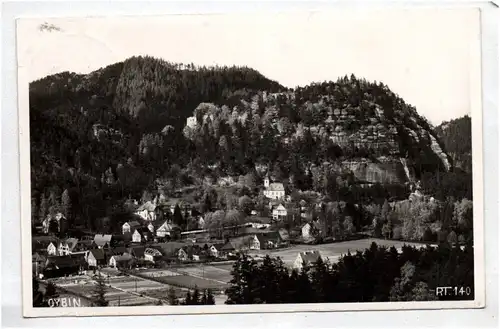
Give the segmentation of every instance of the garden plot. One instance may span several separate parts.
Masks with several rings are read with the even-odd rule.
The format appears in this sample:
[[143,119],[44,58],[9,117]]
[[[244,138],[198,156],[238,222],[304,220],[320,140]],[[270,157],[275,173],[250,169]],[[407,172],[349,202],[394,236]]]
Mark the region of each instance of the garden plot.
[[228,283],[232,278],[230,271],[224,268],[213,266],[206,266],[202,265],[200,266],[181,268],[177,270],[183,274],[188,275],[199,278],[212,280],[218,282],[222,284]]
[[106,283],[119,290],[122,290],[126,292],[141,292],[147,290],[158,289],[165,288],[165,285],[151,280],[147,280],[137,277],[125,276],[120,277],[113,277],[106,280]]
[[[139,305],[149,305],[153,304],[151,300],[146,298],[131,294],[117,289],[112,287],[106,286],[105,298],[109,303],[110,306]],[[65,285],[64,287],[67,291],[76,294],[74,295],[84,296],[90,299],[93,297],[93,293],[95,289],[95,284],[91,283],[85,284],[79,284]]]
[[180,274],[174,271],[167,270],[163,269],[154,269],[156,270],[152,270],[140,271],[140,274],[147,277],[154,278],[166,276],[173,276],[180,275]]
[[160,281],[166,284],[181,287],[192,289],[196,287],[201,290],[205,289],[224,290],[228,285],[224,282],[207,279],[196,277],[189,275],[178,275],[176,276],[168,276],[156,278],[155,279]]

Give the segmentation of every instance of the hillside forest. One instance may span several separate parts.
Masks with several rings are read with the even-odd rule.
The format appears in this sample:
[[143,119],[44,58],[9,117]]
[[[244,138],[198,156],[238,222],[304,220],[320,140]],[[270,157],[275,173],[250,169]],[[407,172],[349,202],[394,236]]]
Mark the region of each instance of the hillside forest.
[[[244,222],[252,210],[266,213],[266,200],[262,193],[262,181],[265,175],[285,186],[291,210],[306,202],[313,210],[309,220],[320,222],[322,228],[319,239],[361,232],[374,236],[412,241],[449,241],[464,243],[472,240],[472,193],[470,117],[463,117],[434,127],[412,107],[382,83],[351,76],[289,89],[247,67],[200,67],[193,64],[175,64],[149,57],[134,57],[85,75],[66,72],[46,77],[30,84],[30,110],[32,222],[36,226],[45,218],[61,211],[68,220],[67,227],[80,227],[103,233],[114,233],[131,215],[130,201],[134,199],[142,203],[158,197],[183,199],[207,217],[206,225],[222,225],[228,221]],[[304,224],[303,219],[292,216],[278,225],[291,230]],[[175,220],[185,229],[192,226],[182,214]],[[61,236],[68,230],[61,228]]]

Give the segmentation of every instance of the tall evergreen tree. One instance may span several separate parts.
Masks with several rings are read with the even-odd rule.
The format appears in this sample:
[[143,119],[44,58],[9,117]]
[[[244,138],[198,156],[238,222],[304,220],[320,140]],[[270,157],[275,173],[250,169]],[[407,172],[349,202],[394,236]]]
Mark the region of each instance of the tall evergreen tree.
[[103,307],[108,306],[109,302],[107,301],[105,297],[106,293],[106,286],[104,277],[102,276],[100,272],[99,272],[95,279],[96,283],[94,290],[93,288],[92,297],[93,301],[92,305],[96,307]]
[[167,298],[169,305],[179,305],[179,301],[175,290],[171,285],[168,290],[167,297]]

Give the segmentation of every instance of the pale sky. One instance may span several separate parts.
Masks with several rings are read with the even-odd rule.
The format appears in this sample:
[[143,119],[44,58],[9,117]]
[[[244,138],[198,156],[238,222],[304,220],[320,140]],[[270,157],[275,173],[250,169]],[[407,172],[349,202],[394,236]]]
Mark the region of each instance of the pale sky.
[[[254,68],[266,76],[288,87],[335,79],[346,74],[383,82],[434,124],[470,113],[471,104],[471,70],[480,70],[478,59],[480,35],[478,9],[451,9],[363,10],[341,9],[319,13],[295,12],[277,14],[265,13],[210,15],[181,15],[140,17],[84,18],[65,19],[59,18],[25,19],[18,21],[18,64],[27,69],[30,81],[62,71],[86,73],[137,55],[149,55],[173,62],[192,63],[199,65],[244,65]],[[45,22],[60,29],[50,31],[38,28]]]

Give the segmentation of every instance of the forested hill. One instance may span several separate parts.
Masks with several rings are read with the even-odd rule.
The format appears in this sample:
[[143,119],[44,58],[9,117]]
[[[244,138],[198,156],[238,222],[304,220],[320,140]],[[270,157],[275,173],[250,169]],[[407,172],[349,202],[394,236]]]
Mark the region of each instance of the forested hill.
[[[252,174],[261,180],[262,169],[271,173],[275,181],[282,181],[290,188],[315,191],[334,199],[353,197],[353,188],[361,183],[389,185],[404,188],[410,182],[450,170],[450,159],[427,121],[382,83],[373,83],[352,76],[289,90],[252,69],[244,67],[202,67],[174,64],[148,57],[134,57],[86,75],[65,72],[33,82],[30,86],[30,117],[33,211],[35,221],[61,207],[62,194],[74,218],[85,220],[120,212],[122,201],[130,196],[139,197],[145,189],[157,191],[159,181],[167,182],[173,188],[200,184],[207,179]],[[191,125],[186,125],[189,116]]]
[[470,173],[472,170],[472,143],[471,120],[470,116],[465,116],[449,121],[444,122],[435,128],[436,133],[442,141],[447,152],[451,157],[456,167],[458,167]]

